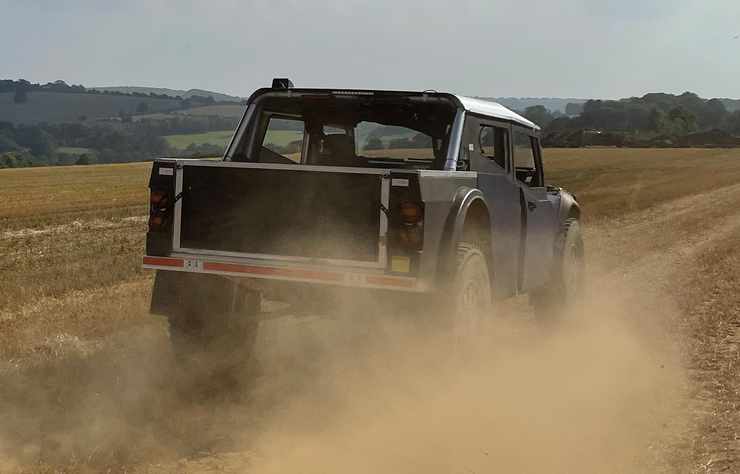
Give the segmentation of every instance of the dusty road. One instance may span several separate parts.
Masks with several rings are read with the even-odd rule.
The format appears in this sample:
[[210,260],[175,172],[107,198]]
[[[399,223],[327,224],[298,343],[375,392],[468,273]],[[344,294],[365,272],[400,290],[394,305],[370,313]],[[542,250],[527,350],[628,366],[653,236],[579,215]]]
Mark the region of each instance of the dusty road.
[[[144,315],[149,278],[131,270],[114,281],[101,269],[103,284],[43,282],[44,297],[30,300],[3,295],[1,308],[0,471],[23,472],[433,472],[740,472],[740,183],[740,156],[700,152],[677,160],[667,154],[645,168],[628,159],[594,165],[587,153],[557,162],[556,175],[579,194],[591,216],[587,224],[590,286],[587,300],[559,328],[543,328],[534,323],[523,299],[500,305],[487,333],[490,350],[462,366],[441,357],[433,341],[417,338],[406,321],[366,312],[363,325],[355,324],[356,311],[341,307],[331,315],[308,314],[264,319],[260,334],[261,377],[242,399],[185,400],[171,389],[171,363],[163,321]],[[22,227],[9,226],[2,238],[4,287],[41,285],[41,263],[54,256],[60,241],[68,242],[67,252],[82,238],[57,222],[27,227],[27,218]],[[105,259],[127,261],[134,252],[122,237],[141,231],[134,210],[90,226],[100,246],[120,245],[120,254]],[[20,264],[24,276],[11,277]]]

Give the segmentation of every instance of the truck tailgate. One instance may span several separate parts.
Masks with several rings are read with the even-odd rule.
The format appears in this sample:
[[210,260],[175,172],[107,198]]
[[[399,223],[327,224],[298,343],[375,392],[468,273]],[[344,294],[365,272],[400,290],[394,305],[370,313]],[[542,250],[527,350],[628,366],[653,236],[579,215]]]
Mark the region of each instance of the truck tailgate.
[[371,267],[384,267],[386,263],[385,240],[387,217],[382,209],[388,206],[388,181],[383,170],[330,167],[197,161],[180,161],[175,178],[176,193],[181,196],[175,208],[173,251],[178,252],[344,264]]

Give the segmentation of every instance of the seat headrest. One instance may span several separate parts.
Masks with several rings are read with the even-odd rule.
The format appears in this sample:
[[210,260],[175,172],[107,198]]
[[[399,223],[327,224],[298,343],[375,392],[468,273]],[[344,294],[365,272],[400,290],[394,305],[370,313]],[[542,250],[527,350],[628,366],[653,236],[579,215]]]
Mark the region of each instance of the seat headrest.
[[323,144],[324,153],[345,158],[349,158],[355,155],[353,138],[348,135],[342,134],[331,134],[324,137]]

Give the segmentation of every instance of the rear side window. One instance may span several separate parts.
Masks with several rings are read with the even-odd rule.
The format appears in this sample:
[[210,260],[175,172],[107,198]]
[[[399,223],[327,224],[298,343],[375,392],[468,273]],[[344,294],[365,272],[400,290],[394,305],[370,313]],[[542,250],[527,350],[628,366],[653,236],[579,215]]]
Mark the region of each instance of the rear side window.
[[269,162],[281,157],[295,163],[300,163],[304,141],[305,125],[303,121],[299,119],[272,117],[269,120],[262,144],[263,149],[270,151],[261,153],[261,161]]
[[531,187],[536,187],[542,185],[536,159],[535,160],[534,141],[528,134],[516,130],[513,137],[514,143],[514,160],[516,176],[517,180]]

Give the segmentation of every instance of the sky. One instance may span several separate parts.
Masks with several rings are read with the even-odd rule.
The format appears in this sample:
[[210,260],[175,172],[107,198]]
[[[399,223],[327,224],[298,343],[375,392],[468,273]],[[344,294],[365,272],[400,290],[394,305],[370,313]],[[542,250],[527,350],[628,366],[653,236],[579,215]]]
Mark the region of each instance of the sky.
[[740,97],[740,0],[369,0],[328,0],[324,1],[244,0],[176,1],[162,0],[0,0],[1,24],[0,78],[23,79],[43,83],[59,79],[87,86],[146,86],[182,89],[198,88],[244,96],[270,83],[272,77],[290,77],[296,86],[415,90],[431,89],[480,96],[611,98],[634,96],[657,91],[679,93],[689,90],[706,97]]

